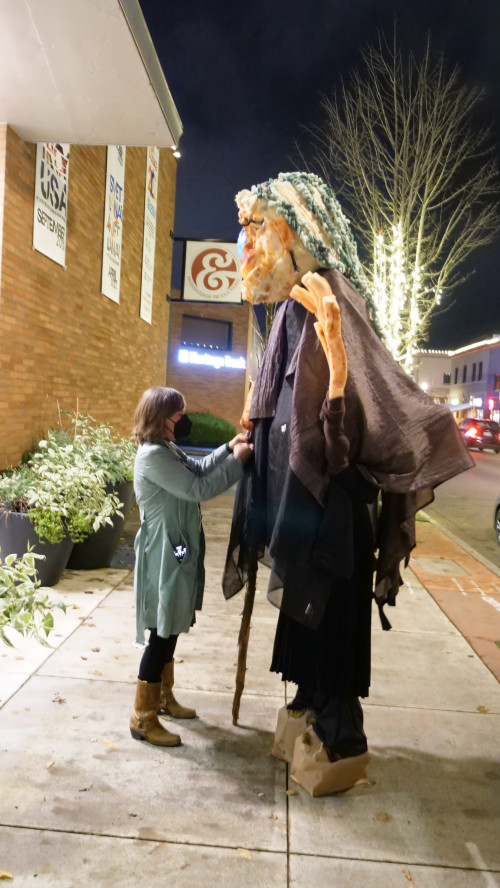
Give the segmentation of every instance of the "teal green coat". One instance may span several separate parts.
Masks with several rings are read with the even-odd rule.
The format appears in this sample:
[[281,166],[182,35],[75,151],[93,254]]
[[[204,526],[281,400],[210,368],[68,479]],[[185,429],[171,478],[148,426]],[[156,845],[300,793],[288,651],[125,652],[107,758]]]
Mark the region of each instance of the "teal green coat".
[[[163,637],[188,631],[194,620],[195,609],[201,609],[204,583],[204,543],[199,502],[209,499],[223,492],[239,480],[244,470],[225,444],[200,460],[187,457],[174,443],[165,441],[158,444],[143,444],[139,446],[134,467],[134,488],[142,523],[135,540],[136,563],[135,580],[137,641],[143,645],[145,628],[156,628],[159,635]],[[180,562],[173,551],[179,546],[186,547],[184,556]]]

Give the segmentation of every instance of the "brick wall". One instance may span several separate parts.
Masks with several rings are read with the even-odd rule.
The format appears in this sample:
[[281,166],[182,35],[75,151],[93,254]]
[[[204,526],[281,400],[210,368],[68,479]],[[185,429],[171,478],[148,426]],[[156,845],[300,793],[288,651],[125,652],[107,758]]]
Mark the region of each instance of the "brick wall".
[[248,370],[194,366],[179,364],[176,353],[181,345],[182,315],[192,315],[200,317],[232,322],[232,355],[248,359],[251,329],[251,309],[247,302],[240,305],[204,304],[184,302],[172,302],[170,308],[169,340],[167,378],[167,385],[180,390],[186,398],[188,411],[207,411],[230,421],[239,431],[239,423],[248,387]]
[[[7,131],[7,127],[0,125],[0,289],[1,287],[1,275],[2,271],[1,262],[2,241],[3,231],[3,213],[4,201],[5,179],[6,140]],[[0,311],[1,309],[1,288],[0,290]],[[0,397],[1,395],[1,387],[0,389]]]
[[152,326],[139,318],[146,166],[146,148],[127,148],[126,161],[120,300],[119,305],[100,293],[102,258],[106,157],[106,147],[71,146],[65,269],[32,249],[32,235],[36,145],[23,142],[12,129],[3,127],[6,149],[0,304],[0,468],[16,463],[22,453],[57,420],[56,401],[65,411],[75,409],[78,397],[80,410],[90,412],[97,420],[109,422],[118,431],[127,435],[132,429],[134,408],[142,391],[152,384],[165,384],[168,307],[165,296],[170,290],[176,162],[170,149],[160,150],[157,226]]

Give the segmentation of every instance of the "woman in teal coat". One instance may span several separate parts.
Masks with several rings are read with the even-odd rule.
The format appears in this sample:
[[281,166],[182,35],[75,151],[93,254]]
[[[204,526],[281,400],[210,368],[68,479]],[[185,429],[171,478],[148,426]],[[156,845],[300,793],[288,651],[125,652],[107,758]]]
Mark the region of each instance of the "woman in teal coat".
[[139,445],[134,468],[134,487],[142,523],[135,540],[136,559],[135,588],[137,615],[137,642],[144,643],[144,631],[149,628],[150,636],[140,664],[134,709],[130,723],[131,734],[135,739],[146,740],[155,745],[172,746],[181,744],[180,737],[167,731],[158,720],[158,712],[182,718],[196,716],[194,710],[179,706],[173,695],[173,657],[178,635],[189,630],[195,619],[195,610],[201,608],[204,583],[204,540],[199,503],[220,494],[239,480],[243,473],[243,465],[251,455],[252,449],[243,433],[199,461],[186,456],[174,443],[189,434],[191,423],[185,412],[185,400],[180,392],[167,387],[153,387],[144,392],[135,412],[135,437]]

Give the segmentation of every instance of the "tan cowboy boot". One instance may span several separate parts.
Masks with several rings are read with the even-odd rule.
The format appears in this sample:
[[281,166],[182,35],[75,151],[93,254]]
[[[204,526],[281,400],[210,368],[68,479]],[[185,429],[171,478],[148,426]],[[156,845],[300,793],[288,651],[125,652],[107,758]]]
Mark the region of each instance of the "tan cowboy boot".
[[160,696],[160,683],[149,683],[138,679],[137,683],[134,710],[130,720],[130,729],[133,739],[144,740],[154,745],[161,746],[177,746],[181,744],[181,740],[179,736],[166,730],[159,721],[157,714]]
[[196,717],[196,710],[191,708],[185,707],[178,703],[175,698],[172,690],[174,683],[174,659],[164,666],[162,673],[161,690],[159,705],[158,710],[158,714],[169,715],[174,718],[185,719]]

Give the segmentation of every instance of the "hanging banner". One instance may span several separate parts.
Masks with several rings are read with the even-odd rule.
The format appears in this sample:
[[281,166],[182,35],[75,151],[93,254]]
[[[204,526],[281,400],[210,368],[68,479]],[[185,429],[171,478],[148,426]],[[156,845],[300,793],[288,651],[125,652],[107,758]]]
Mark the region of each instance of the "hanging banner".
[[159,148],[149,146],[147,152],[145,202],[141,291],[140,312],[140,317],[148,323],[152,324],[152,311],[155,253],[157,206],[159,159]]
[[65,267],[69,162],[69,143],[37,143],[34,210],[33,248]]
[[126,147],[122,145],[109,145],[107,151],[106,184],[104,226],[102,271],[101,292],[114,301],[119,303],[120,293],[120,280],[124,193]]
[[241,303],[241,280],[237,247],[236,243],[213,241],[185,241],[185,262],[182,299],[189,301],[223,303]]

